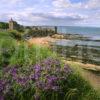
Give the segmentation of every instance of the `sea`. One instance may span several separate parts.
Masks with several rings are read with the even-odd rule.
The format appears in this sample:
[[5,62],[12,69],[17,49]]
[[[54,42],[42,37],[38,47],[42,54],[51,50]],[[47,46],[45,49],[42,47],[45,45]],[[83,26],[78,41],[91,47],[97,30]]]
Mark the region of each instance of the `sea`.
[[100,40],[100,27],[86,27],[72,26],[61,26],[57,27],[58,29],[58,33],[69,34],[67,33],[75,34],[79,34],[89,37],[93,40]]
[[58,40],[54,43],[55,47],[55,49],[54,50],[59,53],[62,55],[60,56],[63,56],[67,58],[67,59],[74,60],[79,60],[83,62],[84,63],[90,63],[100,65],[100,27],[88,27],[72,26],[58,26],[57,28],[57,32],[61,34],[67,35],[68,34],[75,35],[73,34],[82,35],[84,37],[90,38],[89,39],[89,40],[73,39],[62,39]]

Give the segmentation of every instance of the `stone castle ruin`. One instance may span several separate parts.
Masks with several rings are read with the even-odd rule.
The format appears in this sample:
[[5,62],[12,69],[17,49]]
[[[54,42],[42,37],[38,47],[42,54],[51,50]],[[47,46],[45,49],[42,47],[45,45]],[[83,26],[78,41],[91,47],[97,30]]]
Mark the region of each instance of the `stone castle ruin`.
[[11,18],[9,22],[9,30],[18,30],[20,27],[20,25],[15,21]]
[[14,23],[11,17],[11,20],[9,22],[9,30],[13,30],[14,28]]

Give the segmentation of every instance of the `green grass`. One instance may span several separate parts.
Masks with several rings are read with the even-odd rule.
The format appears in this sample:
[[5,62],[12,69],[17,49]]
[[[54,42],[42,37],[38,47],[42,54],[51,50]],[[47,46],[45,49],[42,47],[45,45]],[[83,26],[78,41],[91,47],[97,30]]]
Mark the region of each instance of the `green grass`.
[[33,44],[30,48],[29,46],[26,42],[22,40],[23,41],[18,41],[13,37],[12,36],[9,32],[0,32],[0,39],[1,37],[0,42],[0,65],[2,66],[6,64],[13,65],[29,66],[30,65],[35,64],[40,61],[46,58],[52,56],[50,57],[54,57],[57,55],[48,49],[50,48],[34,45]]
[[12,38],[14,37],[11,37],[10,33],[6,31],[2,31],[4,32],[0,32],[0,69],[2,65],[3,66],[4,66],[8,64],[9,64],[10,57],[11,57],[16,47],[17,43],[15,39]]
[[4,31],[0,32],[0,40],[3,39],[13,39],[8,31]]
[[69,82],[69,87],[73,89],[74,89],[78,90],[76,92],[76,98],[78,98],[74,100],[99,100],[100,98],[100,97],[99,93],[95,90],[94,90],[92,86],[91,88],[91,86],[88,82],[83,79],[85,78],[81,78],[83,77],[78,73],[77,74],[75,73],[69,78],[68,82],[69,80],[68,84]]
[[25,43],[24,42],[19,45],[18,46],[15,51],[15,52],[11,57],[10,61],[10,65],[14,65],[29,66],[35,64],[38,62],[39,62],[44,59],[48,57],[56,57],[56,54],[49,50],[48,48],[34,45],[30,47]]
[[[77,62],[76,63],[72,61],[65,61],[64,59],[63,62],[67,63],[73,70],[74,71],[74,75],[72,81],[71,81],[72,83],[71,84],[72,85],[72,83],[74,83],[75,86],[75,83],[77,83],[76,87],[80,87],[82,84],[85,84],[82,86],[83,89],[83,88],[85,93],[87,93],[85,99],[82,100],[95,100],[96,99],[96,100],[99,100],[100,99],[100,87],[95,86],[97,84],[93,83],[91,84],[90,81],[89,81],[90,79],[87,78],[92,77],[92,76],[88,76],[83,74],[84,74],[90,73],[89,72],[83,69],[82,69],[82,66],[81,63],[77,63]],[[77,77],[76,82],[75,82],[75,77]],[[89,87],[90,89],[89,90],[86,87]],[[78,81],[77,79],[79,79]],[[81,80],[83,80],[83,82]],[[74,82],[72,82],[73,80]],[[96,96],[97,98],[95,98]],[[91,74],[88,74],[91,75]],[[86,87],[83,86],[86,86]],[[71,79],[71,78],[70,79]],[[92,81],[93,82],[93,81]],[[78,83],[77,82],[78,82]],[[95,98],[95,99],[94,98]]]

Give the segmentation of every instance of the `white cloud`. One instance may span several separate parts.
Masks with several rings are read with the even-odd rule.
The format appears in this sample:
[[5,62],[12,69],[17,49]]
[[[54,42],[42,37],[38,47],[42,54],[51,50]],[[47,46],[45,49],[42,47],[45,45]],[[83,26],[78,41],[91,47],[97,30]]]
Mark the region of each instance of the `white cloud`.
[[86,3],[85,8],[90,8],[88,9],[95,8],[100,8],[100,0],[90,0]]
[[70,22],[73,23],[77,23],[75,22],[83,20],[87,18],[87,16],[76,13],[70,13],[62,12],[62,14],[59,12],[55,12],[41,13],[33,13],[33,12],[32,8],[29,8],[23,11],[17,12],[19,11],[14,12],[16,11],[12,11],[8,13],[0,14],[1,18],[0,18],[2,21],[2,17],[6,20],[4,21],[8,21],[12,16],[13,19],[21,24],[26,24],[31,25],[29,24],[33,25],[32,24],[34,25],[38,23],[38,24],[42,22],[42,24],[47,23],[45,22],[51,21],[47,24],[51,24],[52,22],[54,23],[58,23],[60,26],[60,23],[64,23],[66,21],[65,25],[66,24]]
[[23,1],[24,0],[0,0],[0,2],[4,3],[5,4],[12,4],[10,5],[16,4]]
[[55,8],[64,8],[62,9],[67,8],[80,8],[84,5],[83,4],[82,2],[76,3],[71,3],[70,0],[54,0],[52,3]]
[[[71,3],[70,0],[50,0],[50,6],[47,1],[48,0],[45,0],[39,1],[39,4],[37,4],[36,5],[36,1],[32,0],[35,2],[30,6],[25,3],[24,0],[9,0],[11,1],[5,0],[1,0],[0,2],[4,2],[0,4],[7,3],[4,5],[5,7],[3,7],[1,5],[1,9],[3,8],[3,13],[2,10],[1,11],[0,16],[0,20],[1,22],[3,18],[4,21],[8,21],[11,17],[15,20],[19,22],[21,24],[29,24],[33,25],[39,23],[45,24],[46,23],[50,24],[53,23],[52,25],[56,23],[57,24],[66,25],[67,23],[69,24],[71,23],[72,25],[76,23],[83,24],[90,21],[90,25],[91,24],[93,20],[98,20],[99,23],[100,19],[100,11],[99,9],[96,13],[95,11],[100,7],[99,2],[100,0],[88,0],[85,2]],[[26,4],[25,5],[21,10],[21,7],[20,7],[22,3]],[[42,6],[40,2],[44,2]],[[8,8],[9,9],[6,12],[6,9]],[[20,5],[20,6],[18,5],[19,3]],[[11,7],[12,8],[9,8],[8,7]],[[49,9],[46,9],[47,8]],[[94,9],[96,10],[93,10]]]
[[64,1],[66,0],[54,0],[52,3],[54,7],[63,8],[69,7],[70,5],[70,1],[68,0]]
[[77,19],[81,20],[79,19],[83,20],[88,18],[88,16],[77,13],[70,13],[72,12],[68,13],[64,12],[60,12],[56,11],[58,12],[55,11],[54,12],[50,12],[51,15],[55,17],[62,18],[70,18],[75,19],[79,20]]
[[54,0],[52,3],[55,8],[64,8],[62,9],[67,8],[80,8],[85,9],[86,8],[87,9],[100,8],[100,0],[88,0],[85,2],[71,3],[70,0]]

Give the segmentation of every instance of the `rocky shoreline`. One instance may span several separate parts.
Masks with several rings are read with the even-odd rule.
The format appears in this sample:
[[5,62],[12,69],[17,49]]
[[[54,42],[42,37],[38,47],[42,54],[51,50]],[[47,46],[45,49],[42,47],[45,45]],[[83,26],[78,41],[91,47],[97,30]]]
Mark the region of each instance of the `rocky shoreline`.
[[[32,38],[28,40],[29,45],[33,44],[37,45],[50,47],[50,43],[54,43],[56,41],[61,39],[62,38],[64,37],[61,35],[55,35],[51,37],[50,36],[44,37],[38,37]],[[76,63],[80,64],[82,67],[84,69],[97,72],[100,72],[100,66],[92,64],[85,64],[78,62],[73,61]],[[56,37],[55,38],[55,36],[56,36]]]

